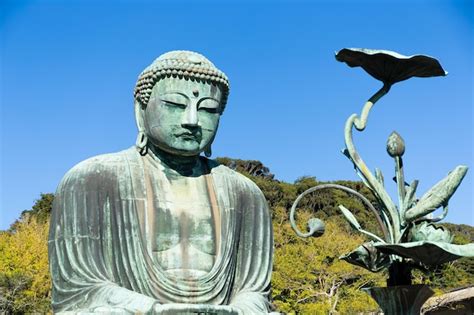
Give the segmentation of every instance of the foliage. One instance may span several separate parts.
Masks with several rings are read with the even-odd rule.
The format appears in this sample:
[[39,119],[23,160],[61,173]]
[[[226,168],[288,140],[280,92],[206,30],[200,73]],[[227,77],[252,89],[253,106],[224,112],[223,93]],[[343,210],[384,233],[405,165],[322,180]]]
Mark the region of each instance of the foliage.
[[462,224],[442,223],[441,225],[445,227],[454,234],[454,238],[453,243],[456,244],[466,244],[472,242],[474,242],[474,227],[468,225]]
[[52,208],[52,203],[55,196],[51,193],[40,193],[40,199],[37,199],[31,210],[24,210],[21,214],[20,219],[14,222],[10,227],[9,231],[14,232],[17,228],[17,226],[31,219],[37,220],[37,223],[44,224],[48,222]]
[[[0,232],[0,312],[15,314],[36,312],[45,313],[49,311],[50,307],[50,280],[48,267],[47,246],[48,224],[47,215],[43,210],[50,208],[52,200],[51,194],[44,194],[41,199],[37,201],[32,211],[37,211],[32,215],[28,214],[29,212],[23,214],[19,220],[15,222],[10,231]],[[36,212],[38,215],[38,220],[36,217]]]
[[[320,238],[299,239],[289,225],[287,209],[280,207],[274,208],[275,218],[273,222],[275,238],[274,271],[272,277],[272,286],[274,303],[280,311],[307,314],[326,314],[339,312],[346,314],[351,314],[363,311],[378,310],[375,302],[366,294],[359,289],[363,287],[377,286],[382,285],[383,275],[371,273],[361,268],[356,268],[337,258],[363,241],[361,236],[347,233],[342,226],[346,223],[337,218],[326,220],[326,233]],[[300,220],[306,222],[310,216],[308,211],[300,214]]]
[[217,158],[218,163],[223,164],[234,170],[240,172],[244,172],[252,176],[258,177],[262,177],[268,179],[273,179],[275,174],[271,174],[269,169],[263,165],[260,161],[254,160],[248,160],[232,159],[225,157]]

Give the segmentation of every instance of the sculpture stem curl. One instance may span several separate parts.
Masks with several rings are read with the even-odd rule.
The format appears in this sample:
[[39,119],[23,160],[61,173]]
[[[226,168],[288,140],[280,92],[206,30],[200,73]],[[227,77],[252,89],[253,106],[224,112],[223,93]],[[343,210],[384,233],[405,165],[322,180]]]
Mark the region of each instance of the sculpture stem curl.
[[362,131],[366,128],[369,113],[375,103],[386,94],[388,93],[392,85],[388,84],[384,84],[382,88],[375,93],[366,103],[363,108],[360,118],[356,116],[354,119],[354,125],[358,131]]
[[306,233],[301,232],[298,228],[296,224],[295,217],[296,208],[301,199],[308,194],[318,190],[333,188],[334,189],[339,189],[354,195],[360,199],[374,214],[379,225],[383,233],[385,240],[390,241],[390,235],[388,230],[378,212],[370,202],[368,199],[358,192],[350,188],[341,185],[335,184],[323,184],[308,189],[299,195],[293,204],[290,213],[290,223],[293,229],[298,236],[306,238],[313,235],[319,231],[316,226],[312,227],[310,225],[310,231]]

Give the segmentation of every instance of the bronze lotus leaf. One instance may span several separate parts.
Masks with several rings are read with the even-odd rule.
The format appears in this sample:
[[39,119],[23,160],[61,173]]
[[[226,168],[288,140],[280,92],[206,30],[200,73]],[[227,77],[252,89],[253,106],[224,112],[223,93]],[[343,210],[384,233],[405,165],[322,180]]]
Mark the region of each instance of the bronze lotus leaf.
[[406,258],[412,259],[417,262],[427,266],[434,266],[446,263],[462,257],[474,257],[474,243],[462,245],[456,245],[443,242],[421,241],[413,242],[397,244],[374,244],[375,247],[382,252],[388,255],[397,255]]
[[424,55],[405,56],[392,51],[382,50],[375,50],[359,48],[345,48],[336,53],[336,59],[341,62],[344,62],[351,67],[362,67],[365,71],[378,80],[382,81],[385,84],[391,85],[398,82],[414,77],[426,77],[443,76],[447,75],[437,59]]
[[389,256],[379,251],[375,246],[377,244],[383,244],[381,243],[375,243],[371,241],[361,245],[351,252],[347,254],[340,257],[340,259],[344,260],[350,263],[364,268],[370,271],[375,272],[380,271],[390,265],[390,260]]

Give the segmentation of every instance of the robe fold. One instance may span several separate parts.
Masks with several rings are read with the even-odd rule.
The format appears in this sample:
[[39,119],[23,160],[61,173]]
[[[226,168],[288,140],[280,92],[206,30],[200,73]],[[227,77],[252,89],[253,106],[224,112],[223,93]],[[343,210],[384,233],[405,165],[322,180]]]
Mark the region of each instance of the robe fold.
[[153,258],[152,249],[153,230],[150,223],[153,217],[153,197],[166,201],[169,185],[163,172],[150,155],[141,156],[134,147],[121,152],[94,157],[78,164],[65,175],[56,192],[51,220],[49,240],[49,256],[53,287],[52,303],[54,312],[92,312],[103,309],[135,313],[149,313],[155,303],[166,304],[172,303],[195,304],[230,305],[245,314],[267,313],[269,309],[269,293],[272,264],[273,238],[270,214],[263,194],[253,182],[225,166],[220,166],[209,160],[205,160],[209,167],[212,181],[219,211],[216,259],[212,268],[207,274],[193,279],[185,279],[167,274]]

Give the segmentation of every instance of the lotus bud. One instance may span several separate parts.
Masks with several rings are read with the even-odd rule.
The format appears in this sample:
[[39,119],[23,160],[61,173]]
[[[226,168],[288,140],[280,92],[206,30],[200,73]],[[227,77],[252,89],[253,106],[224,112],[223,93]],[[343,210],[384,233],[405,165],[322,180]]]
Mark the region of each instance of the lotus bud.
[[308,222],[308,230],[311,234],[312,236],[317,237],[321,236],[324,234],[325,230],[325,225],[323,221],[319,219],[315,218],[311,218]]
[[394,158],[403,156],[403,155],[405,151],[405,145],[404,141],[400,135],[395,131],[393,131],[390,135],[387,141],[387,151],[390,156]]

